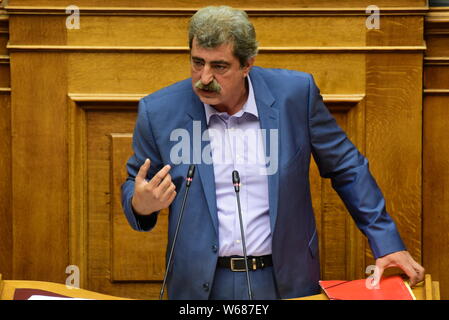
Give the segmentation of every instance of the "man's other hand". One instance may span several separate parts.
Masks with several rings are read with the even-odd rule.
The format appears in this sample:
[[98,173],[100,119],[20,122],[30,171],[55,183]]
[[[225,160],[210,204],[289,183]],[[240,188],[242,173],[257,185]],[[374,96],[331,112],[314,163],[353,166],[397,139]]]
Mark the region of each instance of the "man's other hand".
[[385,269],[392,267],[397,267],[401,269],[406,273],[409,278],[410,286],[414,286],[418,283],[424,280],[425,269],[419,264],[414,260],[408,251],[399,251],[384,256],[380,258],[376,259],[376,268],[372,285],[375,286],[378,284],[381,277]]

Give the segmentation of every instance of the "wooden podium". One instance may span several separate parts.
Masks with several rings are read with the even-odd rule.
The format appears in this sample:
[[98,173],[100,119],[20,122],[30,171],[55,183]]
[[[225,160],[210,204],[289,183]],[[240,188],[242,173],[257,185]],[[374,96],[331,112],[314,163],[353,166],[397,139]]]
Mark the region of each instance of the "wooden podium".
[[120,297],[102,294],[95,292],[82,289],[70,288],[63,284],[50,282],[21,280],[3,280],[0,273],[0,300],[13,300],[16,293],[16,289],[21,290],[26,289],[30,289],[37,293],[34,294],[41,294],[45,295],[44,293],[40,293],[37,291],[46,292],[60,296],[75,298],[102,300],[129,300],[129,299]]
[[[88,299],[103,300],[129,300],[126,298],[102,294],[82,289],[69,289],[66,285],[57,283],[38,281],[12,280],[2,280],[0,273],[0,300],[13,300],[16,293],[16,289],[31,289],[43,291],[67,297]],[[430,274],[427,274],[424,281],[415,286],[412,290],[417,300],[440,300],[439,285],[439,281],[432,281]],[[324,293],[316,295],[293,299],[290,300],[328,300],[327,296]]]

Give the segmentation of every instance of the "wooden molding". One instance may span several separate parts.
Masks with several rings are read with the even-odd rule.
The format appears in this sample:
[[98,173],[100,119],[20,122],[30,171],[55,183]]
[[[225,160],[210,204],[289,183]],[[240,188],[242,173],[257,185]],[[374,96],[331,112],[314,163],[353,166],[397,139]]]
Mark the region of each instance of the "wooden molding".
[[[20,45],[8,44],[6,48],[12,52],[25,51],[38,51],[42,52],[65,51],[69,51],[104,52],[155,52],[153,53],[169,52],[176,53],[189,52],[189,46],[160,46],[156,47],[150,46],[93,46],[49,45]],[[386,53],[397,52],[421,52],[426,50],[427,48],[425,44],[418,46],[344,46],[340,47],[336,46],[315,46],[311,47],[307,46],[301,47],[259,47],[259,53],[305,53],[324,52],[339,53],[358,52],[356,53],[377,52],[382,52]]]
[[[364,16],[368,15],[364,6],[357,8],[303,8],[299,9],[295,8],[240,8],[252,16],[312,16],[317,15],[321,16],[325,15],[330,16],[339,15]],[[114,7],[80,7],[80,13],[86,15],[145,15],[168,16],[192,16],[199,8],[136,8]],[[6,6],[5,8],[8,14],[13,15],[66,15],[66,7],[52,6]],[[381,15],[416,15],[423,16],[430,10],[427,5],[422,7],[394,7],[380,8]]]
[[[68,96],[78,107],[86,111],[89,110],[136,110],[140,99],[148,94],[101,94],[79,93],[69,93]],[[345,113],[348,112],[355,107],[365,98],[365,94],[322,94],[323,100],[331,112]]]
[[426,57],[425,56],[424,61],[425,66],[430,66],[441,65],[439,66],[445,65],[449,66],[449,57]]
[[0,64],[9,64],[10,62],[10,57],[7,55],[0,55]]
[[366,94],[322,94],[323,101],[331,112],[340,113],[346,113],[357,106],[364,100]]
[[[81,93],[68,93],[69,98],[82,108],[85,109],[103,109],[101,104],[106,103],[121,103],[120,108],[123,108],[123,103],[128,104],[136,104],[140,99],[144,97],[149,94],[109,94],[105,93],[101,94]],[[324,103],[355,105],[356,105],[362,101],[365,97],[365,94],[322,94]],[[88,105],[91,107],[86,107]]]
[[363,53],[370,52],[385,52],[410,51],[414,52],[419,51],[425,51],[427,48],[425,44],[421,46],[344,46],[340,47],[336,46],[306,47],[263,47],[259,48],[259,52],[263,53],[266,52],[275,52],[296,53],[300,53],[305,52],[309,53],[318,52],[330,52],[334,53],[345,52],[359,52]]
[[71,264],[76,265],[80,268],[80,288],[87,286],[88,260],[88,241],[87,226],[88,216],[87,171],[87,163],[86,116],[85,111],[79,108],[75,101],[69,99],[68,104],[68,147],[69,155],[68,159],[69,163],[68,169],[69,185],[69,259]]
[[114,102],[119,102],[132,103],[137,102],[147,94],[101,94],[79,93],[69,93],[68,95],[70,99],[77,103],[91,103]]
[[148,94],[101,94],[79,93],[69,93],[68,96],[73,103],[79,108],[85,110],[132,110],[137,109],[137,104],[140,99]]
[[449,21],[449,7],[432,7],[427,14],[426,13],[425,20],[426,22],[437,23],[448,23]]
[[448,95],[449,97],[449,89],[424,89],[423,91],[425,95],[446,95],[444,96]]
[[323,101],[326,103],[341,103],[354,104],[354,105],[359,103],[365,98],[365,94],[346,94],[348,95],[342,94],[323,94]]

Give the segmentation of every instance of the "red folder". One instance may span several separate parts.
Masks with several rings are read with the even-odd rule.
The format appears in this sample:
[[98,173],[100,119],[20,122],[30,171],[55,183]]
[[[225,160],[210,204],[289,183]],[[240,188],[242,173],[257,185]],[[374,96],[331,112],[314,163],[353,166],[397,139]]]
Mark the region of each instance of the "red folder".
[[320,285],[330,300],[416,300],[416,299],[408,284],[399,276],[390,276],[392,277],[382,278],[377,288],[371,288],[367,283],[367,279],[348,281],[333,280],[329,281],[319,281]]

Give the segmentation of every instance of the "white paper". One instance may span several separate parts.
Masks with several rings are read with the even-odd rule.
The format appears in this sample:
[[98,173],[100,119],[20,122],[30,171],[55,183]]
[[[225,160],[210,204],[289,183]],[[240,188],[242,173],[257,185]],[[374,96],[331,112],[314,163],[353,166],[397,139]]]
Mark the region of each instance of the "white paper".
[[44,296],[46,295],[33,295],[29,297],[28,300],[94,300],[92,299],[77,298],[65,297],[46,296]]

